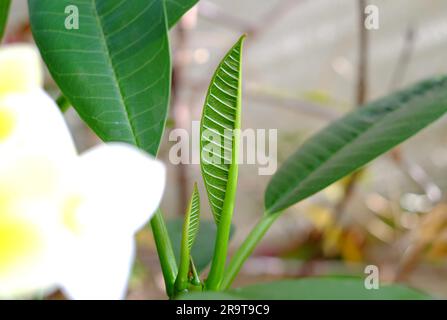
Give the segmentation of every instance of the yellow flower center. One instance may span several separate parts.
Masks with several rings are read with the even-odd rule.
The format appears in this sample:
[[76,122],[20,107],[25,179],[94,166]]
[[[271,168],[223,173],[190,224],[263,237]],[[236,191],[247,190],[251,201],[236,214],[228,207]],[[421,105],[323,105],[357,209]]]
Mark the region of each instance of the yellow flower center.
[[38,256],[39,249],[43,247],[43,241],[37,229],[33,225],[28,222],[17,219],[13,219],[9,218],[5,219],[0,218],[0,276],[14,271],[19,266],[31,262],[34,258]]
[[81,230],[81,226],[78,219],[77,214],[82,200],[80,196],[75,195],[68,198],[64,203],[62,211],[62,215],[63,223],[71,232],[75,233],[79,233]]
[[7,139],[11,134],[14,128],[15,124],[15,119],[13,113],[9,110],[5,108],[0,108],[0,142],[1,142]]

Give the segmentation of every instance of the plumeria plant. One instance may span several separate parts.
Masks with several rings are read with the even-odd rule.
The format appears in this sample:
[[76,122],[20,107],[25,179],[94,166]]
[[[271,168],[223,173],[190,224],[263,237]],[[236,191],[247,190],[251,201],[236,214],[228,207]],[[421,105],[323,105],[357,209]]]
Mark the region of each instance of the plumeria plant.
[[[362,279],[340,277],[290,280],[231,290],[232,283],[245,261],[270,227],[285,209],[307,198],[353,172],[410,137],[444,115],[447,110],[447,77],[442,76],[427,80],[363,106],[329,125],[304,143],[283,164],[271,179],[264,196],[264,211],[259,221],[231,258],[227,259],[237,190],[238,170],[237,164],[241,126],[242,64],[244,36],[239,39],[218,64],[204,99],[200,129],[201,172],[216,231],[209,272],[202,272],[207,263],[197,263],[194,243],[200,236],[199,230],[209,226],[200,220],[202,198],[195,184],[183,222],[174,234],[169,233],[163,214],[158,208],[165,184],[165,170],[161,161],[155,160],[164,131],[171,89],[171,61],[168,31],[197,0],[28,0],[32,33],[42,58],[61,92],[57,105],[42,89],[42,73],[38,51],[29,45],[3,45],[0,50],[0,298],[24,298],[47,294],[60,288],[67,297],[78,299],[118,299],[124,297],[135,252],[134,233],[150,222],[169,298],[382,298],[428,298],[425,294],[401,285],[387,285],[373,291],[365,290]],[[61,113],[71,106],[104,143],[81,155],[77,153]],[[0,35],[4,29],[10,0],[0,4]]]

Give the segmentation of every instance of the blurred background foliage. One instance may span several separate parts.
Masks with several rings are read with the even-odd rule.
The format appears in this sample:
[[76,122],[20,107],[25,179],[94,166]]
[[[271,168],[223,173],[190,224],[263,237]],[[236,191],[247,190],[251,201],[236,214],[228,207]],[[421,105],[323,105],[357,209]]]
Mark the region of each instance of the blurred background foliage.
[[[427,77],[447,73],[445,54],[447,50],[447,2],[443,0],[371,0],[363,3],[377,5],[380,13],[380,29],[361,33],[359,0],[202,0],[170,32],[174,69],[171,112],[160,156],[168,166],[169,180],[162,206],[169,218],[182,217],[194,181],[198,181],[201,194],[205,196],[199,165],[171,165],[168,160],[169,149],[175,142],[168,141],[168,132],[174,128],[191,129],[191,121],[199,121],[206,89],[216,65],[226,51],[243,32],[248,34],[244,59],[243,128],[278,129],[278,158],[279,164],[307,138],[332,120],[360,104]],[[277,279],[329,274],[362,275],[366,265],[374,264],[380,267],[382,281],[404,281],[437,297],[447,298],[447,203],[444,195],[447,188],[447,119],[443,118],[399,148],[375,161],[354,177],[348,177],[288,210],[273,227],[244,267],[235,284],[239,285]],[[234,223],[236,227],[231,247],[236,249],[263,211],[263,193],[270,176],[258,176],[257,165],[241,165]],[[131,299],[164,298],[162,277],[150,230],[143,230],[139,235],[139,251],[129,293]],[[5,42],[32,41],[29,28],[26,0],[14,0]],[[79,119],[71,109],[66,116],[81,151],[99,142]],[[48,76],[45,87],[56,97],[59,91]],[[202,216],[212,219],[205,199],[202,205]]]

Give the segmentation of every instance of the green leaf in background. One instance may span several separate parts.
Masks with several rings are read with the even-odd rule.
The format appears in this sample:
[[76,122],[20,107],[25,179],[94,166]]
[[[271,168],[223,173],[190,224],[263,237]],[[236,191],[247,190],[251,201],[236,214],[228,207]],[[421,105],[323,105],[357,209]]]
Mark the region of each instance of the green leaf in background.
[[[215,238],[217,231],[216,225],[210,220],[200,220],[200,227],[195,242],[191,250],[191,255],[199,272],[207,267],[212,259],[213,255],[213,251],[215,244]],[[168,220],[166,224],[173,248],[177,261],[180,261],[180,256],[183,226],[184,218],[175,218],[177,219]],[[232,225],[230,237],[234,234],[234,226]]]
[[196,4],[199,0],[165,0],[166,6],[166,10],[168,18],[168,26],[169,28],[173,27],[184,14]]
[[200,218],[200,198],[199,193],[197,188],[197,184],[194,184],[193,192],[188,207],[183,224],[180,258],[179,269],[178,275],[176,281],[176,289],[181,292],[187,288],[188,282],[188,277],[190,262],[190,253],[195,239],[199,230]]
[[272,214],[280,211],[312,195],[350,173],[358,169],[367,163],[413,135],[445,114],[447,110],[447,76],[424,81],[406,89],[366,105],[350,113],[346,116],[330,125],[305,142],[280,168],[272,178],[265,193],[265,206],[266,212]]
[[11,2],[11,0],[1,0],[0,3],[0,41],[1,41],[5,32],[7,22],[8,18],[9,10]]
[[[120,141],[134,144],[154,155],[156,155],[164,128],[169,103],[171,70],[170,53],[165,15],[164,0],[133,1],[111,0],[29,0],[30,21],[34,37],[51,74],[63,93],[71,103],[82,118],[103,141]],[[79,29],[66,28],[66,20],[70,13],[65,12],[66,8],[75,5],[79,12]]]
[[431,299],[431,297],[419,291],[397,284],[380,286],[379,289],[366,289],[364,285],[364,279],[349,277],[322,277],[320,278],[308,278],[297,280],[285,280],[274,282],[254,285],[243,288],[235,289],[224,292],[214,292],[192,293],[181,296],[181,299],[194,300],[235,300],[239,299],[256,300],[375,300],[379,299],[384,300],[414,300]]
[[241,53],[244,35],[228,52],[218,66],[212,78],[205,101],[201,122],[200,132],[201,168],[212,212],[218,226],[223,215],[232,215],[237,184],[237,177],[238,171],[237,160],[239,140],[234,130],[240,129],[241,115]]

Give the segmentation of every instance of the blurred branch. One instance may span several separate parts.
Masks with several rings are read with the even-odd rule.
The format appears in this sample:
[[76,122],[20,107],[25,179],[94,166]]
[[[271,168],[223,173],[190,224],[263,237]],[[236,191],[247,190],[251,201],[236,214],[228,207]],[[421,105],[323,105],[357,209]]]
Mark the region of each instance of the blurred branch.
[[[361,107],[366,102],[367,90],[368,68],[368,57],[369,45],[368,32],[364,26],[365,16],[364,10],[366,5],[366,0],[358,0],[358,17],[359,39],[359,60],[357,66],[357,79],[356,100],[355,102],[357,107]],[[351,175],[348,182],[345,186],[343,195],[339,202],[335,205],[334,214],[336,221],[340,219],[346,207],[353,196],[354,195],[356,186],[361,170]]]
[[355,102],[357,107],[361,106],[365,103],[366,99],[367,91],[368,67],[368,55],[369,47],[368,30],[364,27],[365,15],[364,11],[366,4],[366,0],[359,0],[358,8],[359,12],[358,11],[359,45],[359,56],[357,76],[357,83],[356,100]]
[[[180,95],[181,88],[183,84],[183,75],[185,67],[185,53],[187,49],[188,36],[187,35],[187,30],[184,25],[184,20],[189,18],[187,14],[180,21],[175,29],[177,39],[176,44],[177,44],[174,56],[173,63],[171,97],[171,113],[174,120],[174,124],[172,129],[179,128],[187,129],[189,125],[188,122],[188,117],[189,111],[187,106],[181,102]],[[180,162],[177,166],[177,188],[179,192],[177,212],[178,215],[182,215],[186,210],[188,202],[188,177],[185,165]]]
[[198,7],[200,16],[229,28],[235,29],[243,33],[247,33],[249,36],[247,40],[251,41],[256,37],[263,34],[266,30],[270,29],[276,23],[295,6],[301,3],[304,0],[282,0],[270,10],[256,23],[249,23],[242,19],[230,14],[221,8],[220,6],[210,2],[205,1],[200,3]]
[[[432,203],[438,202],[442,196],[442,191],[432,180],[426,172],[420,165],[413,163],[402,155],[401,149],[397,147],[390,152],[391,157],[398,167],[425,192],[427,196]],[[409,26],[405,32],[404,41],[397,63],[391,78],[390,87],[390,91],[395,90],[402,83],[410,62],[414,49],[414,44],[416,36],[416,32],[414,26]]]
[[427,213],[418,227],[414,229],[412,236],[412,242],[403,255],[396,272],[394,280],[401,282],[407,280],[412,271],[414,271],[417,267],[427,251],[440,237],[447,227],[447,205],[441,204],[434,208],[431,212]]
[[244,20],[229,14],[218,5],[207,1],[199,2],[198,9],[199,15],[204,18],[213,22],[213,23],[217,23],[225,26],[231,28],[236,29],[242,32],[246,32],[244,31],[249,30],[253,27]]
[[360,175],[361,177],[362,170],[359,170],[348,177],[348,180],[346,184],[345,184],[343,196],[340,200],[335,206],[334,211],[334,220],[336,221],[340,221],[342,215],[350,201],[354,195],[355,193],[355,188]]
[[30,25],[28,21],[24,21],[26,22],[21,23],[18,28],[15,29],[10,35],[5,37],[5,43],[15,43],[26,42],[30,36],[31,34],[31,29]]
[[430,201],[434,204],[440,201],[442,197],[442,192],[440,188],[431,178],[421,166],[403,157],[399,149],[392,151],[391,156],[393,160],[403,172],[421,188],[427,196]]
[[409,65],[410,60],[413,52],[414,47],[415,33],[415,29],[413,26],[409,26],[405,33],[404,39],[404,43],[398,58],[396,66],[392,75],[389,87],[390,91],[395,90],[402,82]]
[[282,20],[283,17],[287,14],[297,5],[301,4],[305,0],[282,0],[262,17],[257,24],[248,29],[244,31],[249,35],[248,40],[252,41],[263,35],[267,30],[271,29],[273,25]]

